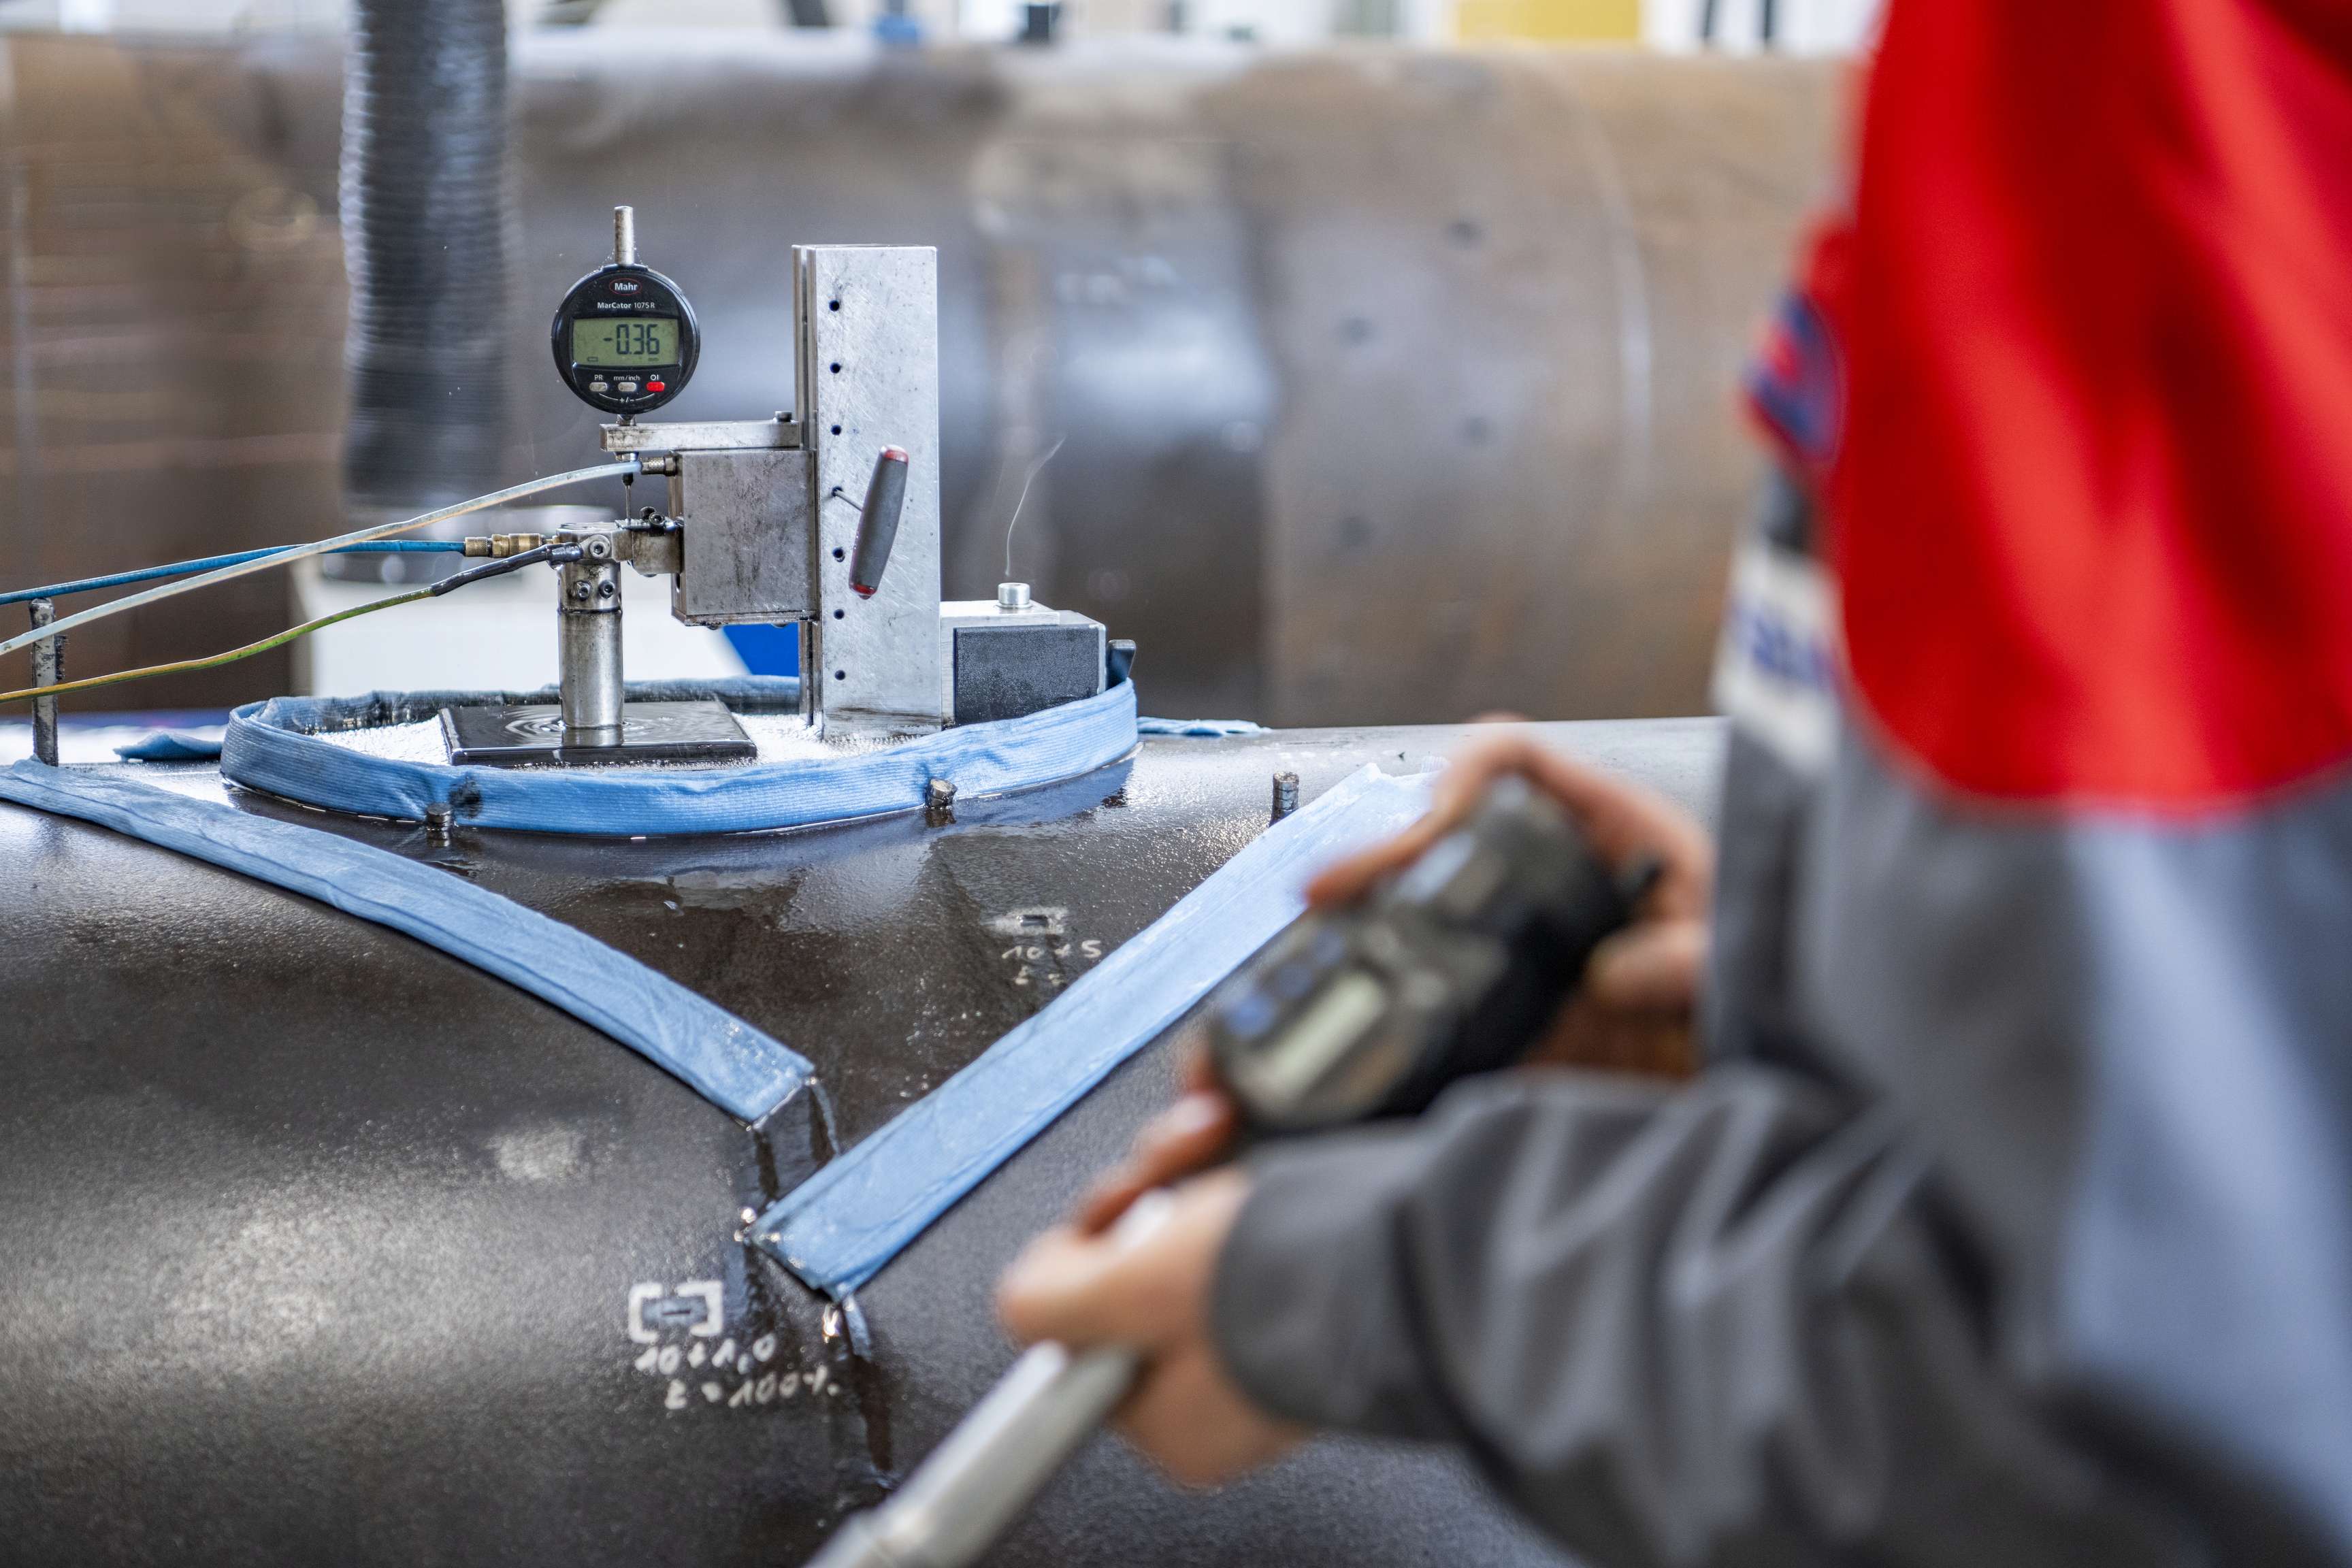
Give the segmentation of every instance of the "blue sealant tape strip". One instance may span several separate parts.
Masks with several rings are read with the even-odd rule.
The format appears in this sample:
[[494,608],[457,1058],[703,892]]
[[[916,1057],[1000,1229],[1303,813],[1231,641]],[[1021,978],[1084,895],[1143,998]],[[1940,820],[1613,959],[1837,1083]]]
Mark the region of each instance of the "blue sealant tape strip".
[[215,760],[221,755],[223,745],[220,740],[185,731],[171,730],[154,730],[133,743],[114,747],[115,754],[125,761],[152,762],[196,762]]
[[568,926],[425,865],[320,831],[184,796],[128,778],[22,761],[0,775],[0,799],[95,824],[313,899],[408,935],[538,996],[641,1054],[747,1123],[767,1115],[810,1078],[810,1064],[796,1053],[661,974]]
[[1265,727],[1254,721],[1234,720],[1181,720],[1144,717],[1138,720],[1139,733],[1149,736],[1200,738],[1225,738],[1263,733]]
[[753,1230],[758,1242],[810,1285],[840,1298],[861,1287],[937,1218],[1118,1067],[1171,1026],[1217,983],[1303,910],[1305,883],[1330,861],[1402,829],[1426,808],[1428,775],[1392,777],[1368,766],[1255,840],[1146,931],[1112,952],[1047,1008],[1004,1036],[947,1082],[804,1182],[761,1215]]
[[[663,836],[794,827],[918,808],[932,779],[946,779],[966,798],[1049,784],[1104,766],[1134,748],[1138,734],[1134,688],[1123,681],[1100,694],[1016,719],[957,727],[876,751],[720,769],[521,770],[414,763],[370,755],[320,738],[318,732],[428,717],[445,702],[510,701],[507,694],[383,694],[354,699],[278,699],[236,710],[226,737],[221,773],[236,784],[333,810],[421,821],[427,806],[447,805],[461,823],[524,831]],[[689,687],[631,687],[632,700],[715,695],[737,707],[751,697],[798,692],[790,678],[754,678]],[[547,691],[520,700],[553,700]]]

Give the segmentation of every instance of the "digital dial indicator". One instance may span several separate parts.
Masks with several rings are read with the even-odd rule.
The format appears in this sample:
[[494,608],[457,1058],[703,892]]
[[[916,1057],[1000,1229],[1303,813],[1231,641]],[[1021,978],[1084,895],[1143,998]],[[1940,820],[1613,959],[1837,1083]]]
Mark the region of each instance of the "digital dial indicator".
[[616,261],[587,275],[573,285],[556,311],[551,326],[551,347],[559,373],[574,395],[598,410],[625,416],[648,413],[674,398],[693,374],[698,356],[699,332],[690,306],[668,278],[629,261]]

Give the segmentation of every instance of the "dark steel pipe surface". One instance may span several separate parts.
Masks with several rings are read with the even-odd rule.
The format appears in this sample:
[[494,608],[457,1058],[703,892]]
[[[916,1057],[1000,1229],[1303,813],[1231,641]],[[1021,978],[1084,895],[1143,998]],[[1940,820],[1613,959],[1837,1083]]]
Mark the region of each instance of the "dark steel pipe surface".
[[[1287,769],[1310,800],[1366,763],[1409,772],[1462,742],[1461,731],[1375,731],[1147,742],[1131,761],[1057,787],[814,832],[651,842],[488,834],[340,818],[236,795],[237,804],[415,857],[571,923],[707,995],[811,1057],[822,1084],[750,1131],[639,1058],[533,998],[382,927],[93,827],[0,805],[0,1551],[10,1563],[794,1563],[935,1444],[1013,1359],[990,1310],[991,1282],[1026,1238],[1062,1214],[1172,1090],[1165,1043],[1124,1067],[942,1218],[859,1295],[868,1338],[737,1237],[746,1218],[1055,997],[1265,827],[1267,776]],[[1431,1451],[1335,1441],[1212,1497],[1177,1491],[1115,1442],[1092,1442],[992,1559],[1006,1563],[1547,1564],[1559,1559],[1486,1496],[1464,1466]],[[1707,809],[1721,737],[1713,721],[1563,727],[1559,742]],[[177,773],[178,788],[218,790],[202,768]]]

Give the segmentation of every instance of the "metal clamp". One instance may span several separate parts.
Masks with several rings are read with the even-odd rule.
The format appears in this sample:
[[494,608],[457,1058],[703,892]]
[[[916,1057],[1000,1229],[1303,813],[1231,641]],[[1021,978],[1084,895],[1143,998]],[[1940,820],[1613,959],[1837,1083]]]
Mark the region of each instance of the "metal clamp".
[[[35,698],[32,706],[34,755],[39,762],[51,766],[58,765],[58,709],[56,696]],[[32,682],[37,688],[60,685],[65,678],[65,634],[59,634],[32,645]],[[37,630],[53,624],[57,616],[53,599],[37,598],[28,603],[32,626]]]

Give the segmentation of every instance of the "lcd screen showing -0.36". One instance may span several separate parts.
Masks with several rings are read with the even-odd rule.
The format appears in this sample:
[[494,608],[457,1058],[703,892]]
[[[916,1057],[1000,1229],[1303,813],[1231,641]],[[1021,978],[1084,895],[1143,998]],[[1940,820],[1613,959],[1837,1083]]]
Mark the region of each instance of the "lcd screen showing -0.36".
[[582,319],[573,322],[572,363],[589,366],[644,366],[677,363],[679,321],[674,317],[626,319]]

